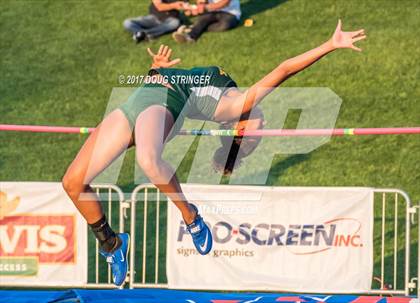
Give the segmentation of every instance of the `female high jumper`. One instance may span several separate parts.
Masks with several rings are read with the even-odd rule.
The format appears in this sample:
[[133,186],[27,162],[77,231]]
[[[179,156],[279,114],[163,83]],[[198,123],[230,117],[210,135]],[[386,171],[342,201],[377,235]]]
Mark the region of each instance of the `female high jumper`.
[[[210,230],[198,213],[197,208],[187,200],[183,193],[175,173],[171,166],[162,159],[162,153],[166,142],[175,136],[179,130],[185,117],[217,122],[223,125],[227,123],[236,128],[256,129],[262,127],[262,113],[256,107],[266,96],[288,78],[308,67],[332,51],[346,47],[360,52],[362,50],[353,44],[366,38],[364,31],[342,32],[340,19],[333,36],[323,44],[299,56],[286,60],[244,92],[240,91],[234,81],[222,70],[217,67],[201,67],[188,70],[169,68],[180,62],[180,59],[171,60],[171,49],[162,45],[156,55],[148,48],[153,61],[149,75],[155,80],[138,88],[126,102],[108,115],[88,138],[64,175],[62,182],[65,190],[80,212],[87,221],[100,244],[100,252],[111,266],[113,281],[118,287],[124,283],[128,269],[127,257],[129,248],[129,235],[125,233],[116,234],[109,225],[97,197],[89,185],[92,180],[106,168],[122,153],[131,146],[135,146],[137,162],[151,182],[157,186],[179,209],[198,252],[205,255],[212,249],[212,236]],[[230,173],[237,163],[255,149],[260,140],[253,138],[237,138],[232,142],[223,145],[214,155],[213,165],[224,173]],[[182,79],[185,76],[204,76],[207,82],[199,84],[185,84],[178,82],[168,82],[167,79]]]

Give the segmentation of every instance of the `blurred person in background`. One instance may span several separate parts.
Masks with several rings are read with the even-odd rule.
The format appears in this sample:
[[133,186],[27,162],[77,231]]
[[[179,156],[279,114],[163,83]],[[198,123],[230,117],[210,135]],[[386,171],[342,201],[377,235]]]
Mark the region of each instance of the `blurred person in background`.
[[189,7],[188,4],[183,1],[169,0],[153,0],[149,7],[149,15],[126,19],[123,23],[124,28],[132,34],[133,40],[137,43],[146,40],[154,39],[167,33],[170,33],[178,29],[181,24],[180,12]]
[[240,3],[239,0],[210,0],[206,1],[198,0],[196,5],[189,5],[186,9],[185,14],[189,16],[198,16],[193,26],[187,32],[184,27],[173,34],[174,40],[179,43],[193,42],[197,41],[202,34],[206,31],[215,32],[222,32],[236,27],[239,23],[241,15]]

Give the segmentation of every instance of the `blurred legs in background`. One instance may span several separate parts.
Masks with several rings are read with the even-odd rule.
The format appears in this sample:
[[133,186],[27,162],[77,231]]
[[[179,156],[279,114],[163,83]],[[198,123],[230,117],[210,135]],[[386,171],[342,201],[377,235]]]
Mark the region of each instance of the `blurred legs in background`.
[[139,17],[126,19],[123,23],[125,29],[133,34],[133,38],[137,43],[144,39],[153,39],[165,34],[175,31],[181,24],[180,20],[174,17],[169,17],[162,21],[153,15],[148,15],[144,16]]
[[229,13],[223,12],[211,12],[198,16],[196,21],[192,27],[190,33],[184,32],[177,32],[173,34],[173,38],[179,43],[192,42],[198,40],[201,35],[206,31],[215,32],[219,32],[226,31],[230,29],[234,28],[239,24],[239,20],[233,15]]

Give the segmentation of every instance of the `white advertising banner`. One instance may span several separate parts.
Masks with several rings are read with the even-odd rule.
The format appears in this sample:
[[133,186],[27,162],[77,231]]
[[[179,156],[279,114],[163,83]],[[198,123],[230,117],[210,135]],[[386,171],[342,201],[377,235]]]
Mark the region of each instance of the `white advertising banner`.
[[188,199],[197,205],[204,219],[212,229],[214,247],[208,255],[202,256],[197,253],[179,212],[172,202],[168,204],[167,273],[169,288],[237,290],[270,290],[347,293],[367,291],[371,289],[373,262],[373,190],[369,188],[265,187],[210,185],[183,185],[183,189]]
[[87,280],[87,224],[65,193],[60,183],[10,182],[0,182],[0,285],[45,285],[82,286]]

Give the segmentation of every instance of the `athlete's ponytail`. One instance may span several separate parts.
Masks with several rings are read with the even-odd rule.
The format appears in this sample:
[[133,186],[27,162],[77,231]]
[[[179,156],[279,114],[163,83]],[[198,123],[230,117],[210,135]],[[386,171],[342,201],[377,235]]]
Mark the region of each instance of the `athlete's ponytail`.
[[[220,138],[222,146],[216,150],[213,156],[213,168],[224,175],[227,176],[231,175],[235,168],[237,168],[243,163],[242,159],[250,155],[256,148],[261,140],[261,137],[247,137],[235,136],[235,138],[222,136]],[[258,108],[254,108],[251,113],[246,113],[242,115],[239,121],[223,123],[220,124],[220,129],[259,129],[263,128],[264,122],[264,117],[262,111]]]

